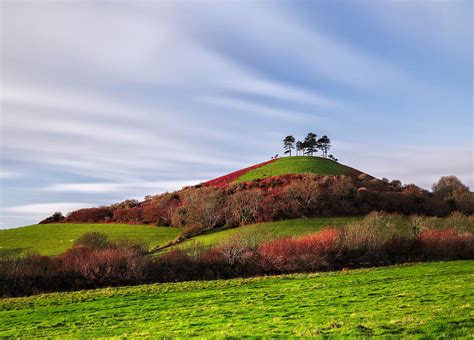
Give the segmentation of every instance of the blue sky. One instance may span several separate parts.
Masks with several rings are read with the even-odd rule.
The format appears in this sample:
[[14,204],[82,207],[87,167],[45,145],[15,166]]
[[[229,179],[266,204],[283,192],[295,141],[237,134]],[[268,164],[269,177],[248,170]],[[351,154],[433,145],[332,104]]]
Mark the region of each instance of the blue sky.
[[290,133],[301,139],[308,132],[329,135],[333,142],[332,152],[341,162],[377,176],[400,180],[427,188],[442,175],[454,174],[473,188],[473,156],[472,1],[340,1],[284,1],[70,2],[1,1],[1,12],[1,184],[0,227],[12,227],[33,223],[57,210],[64,212],[83,207],[100,205],[176,189],[266,160],[281,150],[281,139]]

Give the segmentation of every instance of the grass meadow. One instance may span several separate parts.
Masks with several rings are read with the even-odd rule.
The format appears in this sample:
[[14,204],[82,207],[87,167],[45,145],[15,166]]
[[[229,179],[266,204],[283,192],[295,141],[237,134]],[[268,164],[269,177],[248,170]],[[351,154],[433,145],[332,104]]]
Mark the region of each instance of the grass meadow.
[[0,230],[0,255],[18,255],[35,252],[45,255],[57,255],[70,247],[77,238],[88,232],[100,232],[106,234],[111,240],[127,239],[146,243],[151,247],[162,245],[173,239],[182,231],[178,228],[166,227],[159,227],[148,225],[105,224],[73,224],[65,223],[63,224],[50,224],[34,225],[12,229]]
[[315,274],[300,274],[258,278],[159,284],[40,295],[29,297],[0,300],[0,337],[60,337],[151,336],[156,337],[271,336],[321,336],[328,335],[353,336],[415,336],[420,337],[465,336],[474,333],[473,311],[474,299],[474,261],[456,261],[416,264],[379,268]]

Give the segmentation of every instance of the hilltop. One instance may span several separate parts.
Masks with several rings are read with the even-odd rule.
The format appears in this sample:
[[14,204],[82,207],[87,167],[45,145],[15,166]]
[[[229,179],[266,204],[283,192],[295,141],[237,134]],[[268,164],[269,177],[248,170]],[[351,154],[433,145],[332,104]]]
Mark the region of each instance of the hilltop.
[[360,171],[327,158],[307,156],[294,156],[290,157],[278,158],[235,171],[203,183],[203,185],[208,186],[218,187],[277,176],[293,174],[306,174],[310,173],[322,176],[339,176],[343,175],[355,178],[364,173]]

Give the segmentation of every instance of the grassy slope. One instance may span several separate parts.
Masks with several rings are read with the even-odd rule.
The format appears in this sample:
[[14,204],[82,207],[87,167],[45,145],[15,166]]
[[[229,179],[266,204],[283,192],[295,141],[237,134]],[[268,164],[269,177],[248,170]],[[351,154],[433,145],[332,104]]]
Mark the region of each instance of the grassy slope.
[[261,167],[248,171],[236,180],[237,183],[286,174],[313,173],[320,175],[347,175],[357,170],[355,170],[346,166],[328,159],[317,157],[295,156],[293,157],[288,157],[280,158],[275,161]]
[[0,230],[0,254],[10,254],[15,255],[30,252],[38,252],[44,255],[56,255],[70,247],[73,241],[87,232],[94,231],[105,233],[112,239],[126,239],[142,241],[153,247],[157,245],[162,245],[168,241],[173,239],[180,233],[180,229],[176,228],[150,226],[142,225],[107,224],[47,224],[43,225],[35,225],[12,229]]
[[320,230],[325,227],[332,226],[343,226],[353,221],[362,219],[362,217],[317,217],[319,218],[297,219],[250,225],[234,228],[197,236],[180,244],[179,247],[186,247],[196,242],[207,247],[217,245],[221,242],[235,235],[240,234],[246,235],[253,234],[266,239],[272,238],[276,238],[284,236],[294,236],[306,234]]
[[474,333],[473,311],[474,261],[458,261],[420,264],[318,274],[303,274],[273,277],[216,281],[175,283],[64,293],[58,293],[22,298],[0,300],[0,336],[26,337],[65,336],[204,336],[292,336],[337,335],[356,336],[367,335],[428,336],[467,336]]

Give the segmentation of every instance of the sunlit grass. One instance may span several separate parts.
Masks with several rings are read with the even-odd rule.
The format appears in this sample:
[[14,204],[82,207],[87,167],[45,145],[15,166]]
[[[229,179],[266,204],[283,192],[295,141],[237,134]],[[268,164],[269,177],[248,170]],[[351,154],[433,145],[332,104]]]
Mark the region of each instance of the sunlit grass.
[[35,225],[12,229],[0,230],[0,255],[18,255],[33,252],[37,252],[43,255],[56,255],[60,253],[71,246],[75,240],[84,234],[92,231],[104,233],[109,236],[111,240],[126,239],[147,243],[152,248],[165,243],[175,238],[181,231],[179,228],[162,227],[143,225],[111,224],[77,224],[66,223],[62,224],[51,224]]
[[92,337],[119,336],[183,337],[262,336],[270,337],[334,335],[349,336],[386,336],[419,337],[468,336],[474,334],[474,327],[472,309],[474,305],[474,261],[429,263],[318,274],[302,274],[273,277],[216,281],[175,283],[104,289],[66,293],[58,293],[22,298],[0,300],[0,337],[60,337],[69,336]]
[[295,156],[293,157],[288,157],[280,158],[275,161],[258,168],[251,170],[247,172],[236,180],[237,183],[275,176],[289,174],[293,174],[312,173],[320,175],[346,175],[354,170],[331,160],[319,157]]

